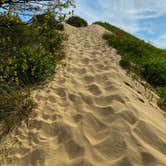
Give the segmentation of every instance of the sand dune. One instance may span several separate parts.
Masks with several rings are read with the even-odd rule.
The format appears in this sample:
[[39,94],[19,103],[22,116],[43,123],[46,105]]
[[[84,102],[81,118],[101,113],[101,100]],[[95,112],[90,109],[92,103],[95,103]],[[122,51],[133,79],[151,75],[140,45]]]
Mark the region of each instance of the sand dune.
[[106,31],[98,25],[92,25],[88,27],[79,29],[66,25],[66,30],[69,35],[69,41],[65,44],[66,56],[64,62],[64,66],[59,67],[58,71],[55,76],[54,80],[43,86],[40,86],[33,91],[33,96],[38,104],[38,108],[34,111],[29,120],[28,126],[24,123],[12,133],[8,140],[7,139],[2,146],[11,151],[7,156],[8,162],[0,165],[23,166],[166,166],[166,116],[156,105],[157,96],[149,90],[146,91],[142,84],[131,79],[119,65],[120,56],[117,54],[115,49],[108,47],[102,39],[102,34]]

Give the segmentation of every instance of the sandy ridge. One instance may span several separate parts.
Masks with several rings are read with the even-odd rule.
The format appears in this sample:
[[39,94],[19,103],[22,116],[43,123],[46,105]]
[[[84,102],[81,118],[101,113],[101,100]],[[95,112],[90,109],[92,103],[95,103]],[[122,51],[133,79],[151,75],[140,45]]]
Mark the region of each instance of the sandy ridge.
[[154,96],[150,102],[147,97],[150,93],[146,94],[144,88],[140,83],[133,81],[119,65],[120,56],[117,54],[115,49],[108,47],[102,38],[102,34],[106,31],[98,25],[92,25],[86,28],[76,28],[66,25],[66,30],[69,35],[69,39],[65,46],[66,54],[66,58],[64,61],[64,66],[59,68],[54,80],[46,85],[39,87],[33,92],[33,96],[38,104],[38,108],[34,112],[29,121],[28,127],[24,122],[16,131],[14,131],[10,137],[17,141],[14,144],[9,141],[6,145],[11,151],[8,157],[12,162],[12,164],[7,163],[1,165],[24,166],[166,166],[166,135],[165,114],[157,107],[156,102],[157,96],[152,93],[150,94]]

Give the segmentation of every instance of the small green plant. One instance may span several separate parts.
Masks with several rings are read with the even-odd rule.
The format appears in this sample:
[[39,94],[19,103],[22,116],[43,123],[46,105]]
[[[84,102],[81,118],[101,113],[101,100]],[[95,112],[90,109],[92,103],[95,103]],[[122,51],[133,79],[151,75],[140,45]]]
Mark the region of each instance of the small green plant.
[[73,26],[78,27],[84,27],[88,26],[88,25],[87,21],[80,17],[76,16],[73,16],[71,17],[65,22]]

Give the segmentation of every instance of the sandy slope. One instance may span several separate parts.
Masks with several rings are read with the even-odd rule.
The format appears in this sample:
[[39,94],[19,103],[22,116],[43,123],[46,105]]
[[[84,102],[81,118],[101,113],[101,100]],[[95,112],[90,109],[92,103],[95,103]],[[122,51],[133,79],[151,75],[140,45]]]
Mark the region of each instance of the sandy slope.
[[69,36],[69,40],[66,45],[66,54],[65,65],[60,68],[53,81],[46,85],[40,87],[33,92],[33,96],[38,103],[38,107],[30,118],[28,127],[23,123],[17,130],[13,132],[8,142],[4,145],[11,150],[8,157],[12,162],[11,166],[166,166],[166,118],[165,114],[161,112],[155,103],[157,96],[152,97],[153,102],[148,101],[154,93],[145,92],[144,87],[139,83],[133,80],[126,75],[124,70],[119,65],[119,57],[114,49],[108,47],[102,39],[102,35],[105,30],[101,27],[97,25],[93,25],[86,28],[79,29],[69,26],[66,27]]

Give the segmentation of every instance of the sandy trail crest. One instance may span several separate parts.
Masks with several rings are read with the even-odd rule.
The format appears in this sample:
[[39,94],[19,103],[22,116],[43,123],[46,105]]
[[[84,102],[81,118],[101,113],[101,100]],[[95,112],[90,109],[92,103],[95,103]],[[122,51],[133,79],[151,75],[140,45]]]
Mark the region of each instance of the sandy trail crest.
[[108,47],[102,38],[102,34],[106,31],[98,25],[92,25],[88,27],[79,29],[66,25],[66,30],[69,35],[69,39],[66,45],[66,59],[64,60],[65,66],[59,68],[54,80],[43,87],[34,90],[33,95],[38,104],[38,108],[34,111],[33,116],[30,118],[28,127],[23,123],[17,130],[12,133],[11,137],[17,141],[12,145],[9,140],[6,145],[11,151],[8,158],[13,162],[2,165],[23,166],[166,166],[166,135],[165,114],[159,109],[155,103],[155,96],[151,102],[147,98],[143,86],[127,76],[125,72],[119,65],[120,56],[117,54],[115,49]]

